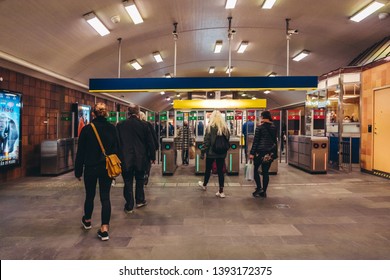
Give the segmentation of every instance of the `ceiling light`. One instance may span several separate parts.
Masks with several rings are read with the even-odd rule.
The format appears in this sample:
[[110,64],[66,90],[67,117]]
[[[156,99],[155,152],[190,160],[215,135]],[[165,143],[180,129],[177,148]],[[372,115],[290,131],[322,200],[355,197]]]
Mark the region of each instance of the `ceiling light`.
[[153,53],[154,59],[155,59],[157,63],[159,63],[163,61],[162,57],[159,52],[155,52]]
[[222,49],[222,40],[219,40],[217,41],[216,42],[214,50],[214,53],[220,53]]
[[165,76],[165,78],[172,78],[171,74],[170,73],[166,73]]
[[255,100],[256,100],[256,97],[254,96],[250,99]]
[[133,60],[129,62],[131,65],[135,70],[139,70],[143,68],[142,67],[138,62],[137,60]]
[[241,96],[244,97],[246,96],[246,93],[242,93]]
[[180,98],[180,93],[177,93],[176,97]]
[[262,9],[271,9],[275,3],[277,1],[275,0],[265,0],[262,6]]
[[264,94],[268,94],[272,92],[270,90],[266,90],[265,89]]
[[277,74],[278,73],[272,72],[268,74],[268,77],[275,77]]
[[161,91],[160,94],[163,95],[166,93],[163,91]]
[[166,101],[170,101],[172,99],[170,97],[166,97]]
[[84,19],[102,36],[104,36],[110,33],[110,32],[104,25],[96,16],[93,12],[84,15]]
[[215,67],[213,66],[212,65],[209,69],[208,73],[211,74],[213,74],[215,71]]
[[299,61],[301,60],[310,54],[310,51],[306,50],[303,50],[294,57],[293,58],[294,61]]
[[240,45],[238,51],[237,49],[237,53],[244,53],[244,52],[248,46],[248,41],[242,41]]
[[356,22],[359,22],[373,13],[384,6],[384,5],[385,4],[374,1],[371,3],[363,9],[358,12],[353,16],[349,19]]
[[226,0],[225,10],[226,9],[234,9],[236,4],[237,0]]
[[233,70],[233,66],[230,67],[230,71],[229,70],[228,66],[225,73],[228,74],[229,74],[229,71],[231,73]]
[[132,1],[124,1],[123,4],[127,12],[131,18],[134,24],[138,24],[143,22],[143,19],[136,6],[134,2]]

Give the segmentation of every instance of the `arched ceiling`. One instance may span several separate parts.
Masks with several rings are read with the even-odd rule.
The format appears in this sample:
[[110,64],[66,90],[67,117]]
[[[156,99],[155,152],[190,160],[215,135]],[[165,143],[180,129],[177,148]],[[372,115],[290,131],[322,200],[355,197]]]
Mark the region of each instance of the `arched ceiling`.
[[[148,77],[161,77],[174,71],[174,48],[173,23],[177,21],[177,51],[176,76],[181,77],[195,77],[210,76],[207,71],[210,66],[216,66],[215,76],[226,76],[225,71],[229,61],[228,34],[228,16],[232,17],[232,28],[236,31],[231,42],[231,64],[234,68],[231,76],[265,76],[272,72],[286,76],[287,62],[286,18],[291,18],[290,27],[300,32],[291,36],[289,53],[291,58],[304,48],[312,53],[300,62],[289,61],[289,74],[293,76],[317,76],[345,66],[367,48],[390,34],[390,17],[378,19],[379,13],[390,13],[389,0],[377,0],[387,5],[360,23],[352,22],[348,18],[372,1],[368,0],[278,0],[271,10],[261,9],[262,0],[238,0],[234,10],[225,10],[225,0],[134,0],[144,19],[143,23],[134,25],[125,11],[121,0],[70,0],[62,1],[42,0],[26,1],[0,0],[0,65],[8,65],[10,61],[17,64],[22,64],[52,73],[86,90],[90,78],[114,78],[119,76],[125,78]],[[116,98],[135,103],[152,110],[159,111],[169,106],[159,93],[114,93]],[[286,92],[276,91],[266,95],[262,92],[252,93],[259,98],[266,98],[270,108],[303,101],[305,92]],[[93,11],[112,32],[102,38],[84,20],[83,15]],[[237,54],[236,50],[242,40],[250,42],[245,54]],[[138,71],[131,68],[127,62],[136,58],[144,68]],[[223,40],[222,52],[218,54],[212,53],[216,40]],[[151,54],[158,50],[165,61],[157,64]],[[114,16],[120,16],[120,23],[115,23],[110,19]],[[122,38],[120,51],[118,38]]]

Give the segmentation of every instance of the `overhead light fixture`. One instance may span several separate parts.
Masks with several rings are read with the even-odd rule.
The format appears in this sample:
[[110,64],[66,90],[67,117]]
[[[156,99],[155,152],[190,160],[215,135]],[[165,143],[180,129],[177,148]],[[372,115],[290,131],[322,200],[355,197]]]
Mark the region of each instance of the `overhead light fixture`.
[[143,19],[141,15],[134,2],[132,1],[124,1],[123,4],[125,8],[125,9],[131,18],[134,24],[138,24],[143,22]]
[[303,50],[294,57],[293,58],[294,61],[299,61],[301,60],[310,54],[310,51],[306,50]]
[[373,1],[367,6],[355,14],[354,16],[350,17],[350,20],[357,22],[359,22],[367,17],[376,11],[384,6],[385,4],[377,2],[378,1]]
[[215,67],[213,66],[212,65],[209,69],[208,73],[211,74],[213,74],[215,71]]
[[106,27],[100,20],[93,12],[84,15],[84,18],[87,22],[92,27],[102,36],[104,36],[110,33],[110,32]]
[[268,77],[275,77],[277,74],[278,73],[272,72],[268,74]]
[[234,9],[236,4],[237,0],[226,0],[225,10],[226,9]]
[[162,57],[159,52],[155,52],[153,53],[154,59],[155,59],[157,63],[159,63],[163,61]]
[[244,97],[246,96],[246,93],[242,93],[241,96]]
[[160,95],[164,95],[165,93],[166,92],[162,91],[161,90]]
[[171,74],[170,73],[166,73],[165,76],[165,78],[172,78]]
[[136,70],[138,70],[142,69],[142,67],[138,62],[137,60],[133,60],[129,62],[132,67]]
[[250,99],[255,100],[256,100],[256,97],[254,96]]
[[249,42],[247,41],[242,41],[237,51],[237,53],[244,53],[246,49],[248,46]]
[[265,0],[262,6],[262,9],[271,9],[275,3],[277,1],[275,0]]
[[214,50],[214,53],[220,53],[222,49],[222,47],[223,41],[221,40],[220,40],[216,41],[216,42]]
[[265,89],[264,94],[268,94],[272,92],[270,90],[266,90]]
[[[233,71],[233,66],[230,67],[230,69],[229,68],[228,66],[225,72],[226,74],[229,74],[229,72],[231,73]],[[229,71],[230,70],[230,71]]]

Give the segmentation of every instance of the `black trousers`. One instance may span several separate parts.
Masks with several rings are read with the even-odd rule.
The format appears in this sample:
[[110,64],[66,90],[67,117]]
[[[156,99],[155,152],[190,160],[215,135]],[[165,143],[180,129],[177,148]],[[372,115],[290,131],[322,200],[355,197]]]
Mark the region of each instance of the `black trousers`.
[[145,200],[144,187],[144,178],[145,170],[138,170],[134,167],[132,167],[127,170],[123,171],[122,174],[124,181],[123,197],[124,196],[126,202],[125,206],[126,210],[132,210],[134,207],[134,201],[133,182],[134,176],[136,181],[135,186],[135,202],[136,204],[143,203]]
[[[254,158],[254,179],[256,183],[256,191],[261,191],[262,188],[265,193],[266,191],[268,186],[269,180],[269,171],[271,164],[271,162],[263,162],[263,158],[265,154],[261,153],[259,155]],[[261,164],[262,171],[263,183],[261,183],[260,176],[258,170],[260,166]]]
[[107,174],[107,171],[104,164],[102,164],[94,167],[85,167],[84,172],[84,182],[86,194],[84,205],[84,216],[86,220],[91,219],[94,207],[94,200],[96,193],[96,189],[97,183],[99,180],[99,190],[101,205],[101,225],[109,225],[111,213],[110,192],[112,180]]
[[219,182],[219,188],[222,189],[224,188],[224,178],[223,167],[225,160],[225,158],[216,158],[218,159],[211,158],[207,158],[206,156],[206,166],[205,170],[204,181],[203,185],[206,186],[209,181],[211,175],[212,165],[214,161],[216,161],[218,178]]
[[183,149],[182,152],[182,163],[185,164],[189,164],[189,152],[188,147],[187,149]]

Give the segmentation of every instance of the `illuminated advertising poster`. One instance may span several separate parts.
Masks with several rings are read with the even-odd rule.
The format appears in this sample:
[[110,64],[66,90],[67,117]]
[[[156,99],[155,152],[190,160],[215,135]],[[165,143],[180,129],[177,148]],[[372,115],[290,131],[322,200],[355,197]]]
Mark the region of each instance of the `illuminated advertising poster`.
[[11,166],[20,165],[21,157],[21,110],[22,106],[21,99],[21,94],[7,91],[3,90],[0,90],[0,168]]
[[81,131],[83,127],[90,123],[91,107],[87,105],[78,105],[78,119],[77,132],[77,136],[80,136]]

